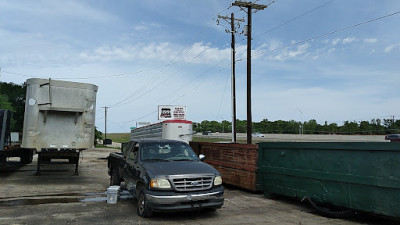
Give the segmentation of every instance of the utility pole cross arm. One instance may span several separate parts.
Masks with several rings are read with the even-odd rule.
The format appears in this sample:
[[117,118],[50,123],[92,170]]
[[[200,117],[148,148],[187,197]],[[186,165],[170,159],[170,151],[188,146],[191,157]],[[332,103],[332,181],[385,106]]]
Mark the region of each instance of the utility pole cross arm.
[[236,1],[231,5],[234,6],[250,8],[258,10],[262,10],[268,7],[267,5],[257,4],[250,2]]

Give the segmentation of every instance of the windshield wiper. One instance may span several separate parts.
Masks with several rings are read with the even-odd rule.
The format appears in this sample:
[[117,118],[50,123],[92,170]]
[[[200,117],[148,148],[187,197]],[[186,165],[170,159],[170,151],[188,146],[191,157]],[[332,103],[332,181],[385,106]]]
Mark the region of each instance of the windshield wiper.
[[143,159],[146,161],[168,161],[168,162],[172,160],[162,159]]

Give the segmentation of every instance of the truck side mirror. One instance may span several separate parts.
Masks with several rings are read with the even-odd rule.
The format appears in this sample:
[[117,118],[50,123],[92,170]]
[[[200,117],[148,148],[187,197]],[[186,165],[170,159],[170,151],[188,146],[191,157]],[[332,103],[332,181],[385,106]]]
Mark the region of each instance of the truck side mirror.
[[205,160],[205,155],[201,154],[200,153],[199,158],[202,162],[203,161]]

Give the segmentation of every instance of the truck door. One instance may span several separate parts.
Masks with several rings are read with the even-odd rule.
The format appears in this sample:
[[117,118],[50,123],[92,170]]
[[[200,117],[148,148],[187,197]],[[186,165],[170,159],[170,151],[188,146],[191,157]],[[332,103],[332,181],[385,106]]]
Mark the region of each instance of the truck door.
[[128,189],[131,190],[135,189],[136,184],[137,168],[138,164],[137,160],[138,154],[138,148],[139,144],[135,143],[132,147],[133,148],[128,149],[128,153],[124,154],[126,158],[123,172],[123,176],[126,183]]

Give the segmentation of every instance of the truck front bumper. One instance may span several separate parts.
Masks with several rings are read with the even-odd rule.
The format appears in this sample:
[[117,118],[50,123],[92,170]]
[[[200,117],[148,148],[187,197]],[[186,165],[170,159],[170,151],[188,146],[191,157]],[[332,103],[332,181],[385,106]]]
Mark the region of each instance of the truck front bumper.
[[166,192],[146,191],[146,196],[148,203],[150,207],[153,211],[187,211],[200,209],[205,208],[212,208],[216,209],[221,208],[224,202],[223,195],[224,191],[222,187],[217,187],[219,188],[214,188],[207,191],[189,193],[189,192],[184,193]]

